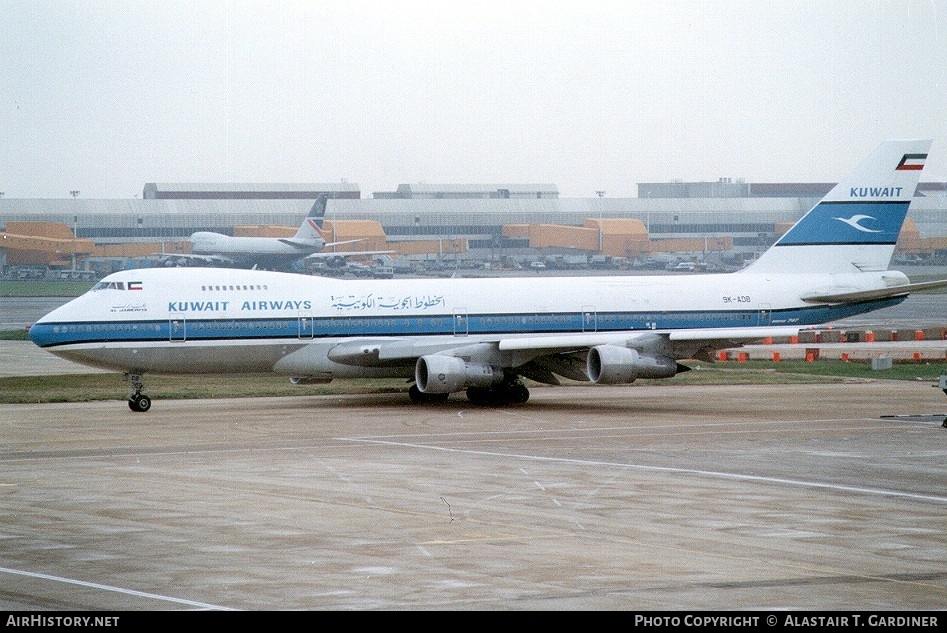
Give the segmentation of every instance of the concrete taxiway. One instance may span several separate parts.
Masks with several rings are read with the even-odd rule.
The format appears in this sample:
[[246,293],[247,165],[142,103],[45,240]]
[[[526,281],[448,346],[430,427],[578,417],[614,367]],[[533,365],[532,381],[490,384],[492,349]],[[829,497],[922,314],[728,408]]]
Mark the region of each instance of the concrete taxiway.
[[157,401],[149,413],[133,414],[123,402],[0,406],[0,609],[25,610],[723,610],[940,610],[947,606],[947,428],[947,395],[929,384],[877,380],[831,385],[741,386],[642,386],[534,388],[529,403],[498,409],[472,406],[461,397],[433,406],[415,407],[403,395],[343,396]]

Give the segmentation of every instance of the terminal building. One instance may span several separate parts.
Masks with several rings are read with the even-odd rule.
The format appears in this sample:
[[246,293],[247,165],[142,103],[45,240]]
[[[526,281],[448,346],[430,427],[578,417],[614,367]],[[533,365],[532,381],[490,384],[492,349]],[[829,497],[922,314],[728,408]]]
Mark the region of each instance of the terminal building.
[[[157,253],[187,252],[189,235],[197,231],[212,231],[232,235],[293,235],[319,195],[327,195],[326,224],[333,240],[373,238],[370,248],[379,248],[377,238],[405,257],[500,262],[586,257],[626,263],[677,258],[727,262],[737,267],[762,252],[830,190],[834,183],[751,183],[723,178],[713,182],[639,183],[637,198],[607,198],[603,193],[593,198],[562,198],[554,184],[400,184],[395,191],[374,193],[366,199],[354,183],[147,183],[140,199],[87,199],[79,197],[56,199],[0,199],[0,264],[5,268],[28,265],[89,269],[93,264],[100,273],[131,265],[145,265]],[[922,258],[947,257],[947,183],[919,183],[898,247],[899,254]]]

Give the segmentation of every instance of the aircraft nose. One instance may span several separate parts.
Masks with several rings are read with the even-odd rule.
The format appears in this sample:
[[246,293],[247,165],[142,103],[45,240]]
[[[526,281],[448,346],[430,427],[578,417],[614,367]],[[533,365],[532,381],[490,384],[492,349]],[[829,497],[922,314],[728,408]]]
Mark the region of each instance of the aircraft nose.
[[45,347],[55,342],[54,339],[60,335],[60,326],[52,324],[60,321],[59,317],[69,304],[73,303],[77,299],[74,299],[66,304],[57,308],[43,316],[29,326],[28,332],[28,336],[33,343],[41,347]]
[[48,337],[47,326],[42,325],[39,321],[27,327],[28,338],[35,344],[40,347],[42,347],[49,341]]

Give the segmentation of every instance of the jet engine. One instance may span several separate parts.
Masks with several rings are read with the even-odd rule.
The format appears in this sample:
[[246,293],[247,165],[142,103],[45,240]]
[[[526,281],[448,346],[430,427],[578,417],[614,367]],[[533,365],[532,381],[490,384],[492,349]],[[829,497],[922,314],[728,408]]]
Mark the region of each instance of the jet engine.
[[347,258],[343,255],[338,256],[328,256],[322,259],[327,267],[333,269],[340,269],[344,267],[347,263]]
[[461,357],[433,354],[418,358],[415,370],[415,378],[418,389],[423,393],[453,393],[471,387],[488,387],[502,381],[503,372],[488,364],[468,362]]
[[671,357],[638,353],[635,349],[613,345],[601,345],[590,348],[587,359],[587,372],[590,380],[597,384],[627,384],[633,382],[638,378],[666,378],[674,376],[679,370],[677,362]]

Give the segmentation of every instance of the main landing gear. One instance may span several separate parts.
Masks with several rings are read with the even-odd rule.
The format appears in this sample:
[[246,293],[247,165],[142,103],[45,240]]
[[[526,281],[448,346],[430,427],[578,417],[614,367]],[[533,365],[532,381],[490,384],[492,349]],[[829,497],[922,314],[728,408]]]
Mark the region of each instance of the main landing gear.
[[[524,403],[529,399],[529,391],[518,378],[511,381],[505,381],[498,385],[487,387],[468,387],[465,395],[472,404],[492,406],[499,406]],[[450,393],[422,393],[414,383],[409,389],[409,397],[413,402],[421,404],[447,401]]]
[[144,387],[140,374],[125,373],[125,379],[129,384],[132,389],[132,392],[128,399],[128,405],[131,410],[135,412],[145,412],[149,410],[151,406],[151,399],[147,396],[141,393]]
[[490,387],[469,387],[465,392],[470,403],[491,406],[501,406],[511,404],[519,404],[527,402],[529,398],[529,390],[518,378],[511,381],[505,381],[498,385]]

